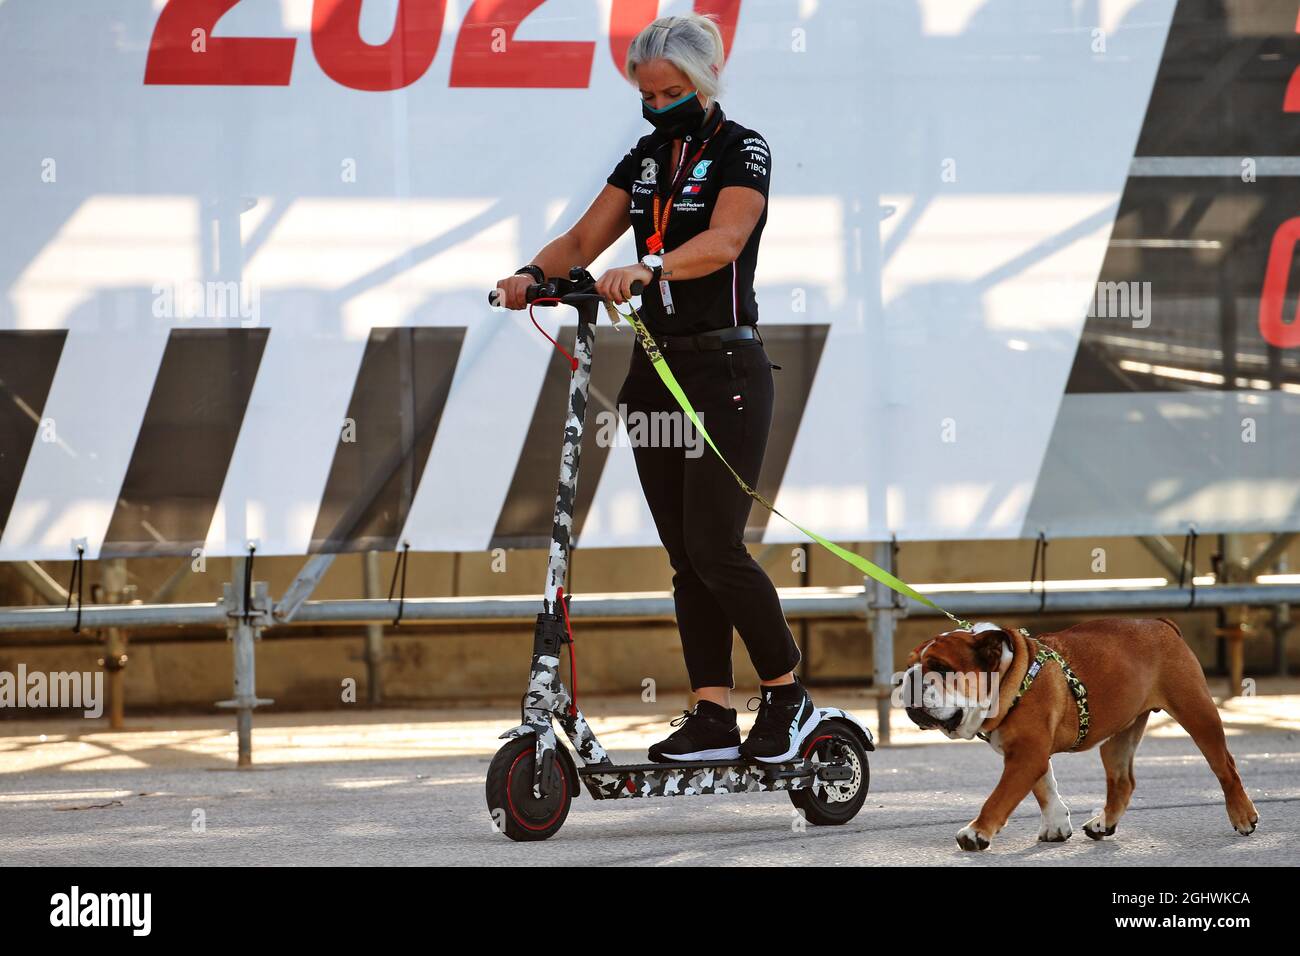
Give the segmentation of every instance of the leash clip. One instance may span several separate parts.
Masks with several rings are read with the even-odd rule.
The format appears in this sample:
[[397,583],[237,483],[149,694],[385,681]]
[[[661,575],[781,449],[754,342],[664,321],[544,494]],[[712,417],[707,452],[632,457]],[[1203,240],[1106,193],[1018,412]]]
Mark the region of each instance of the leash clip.
[[623,316],[613,304],[607,300],[602,300],[602,302],[612,325],[616,331],[623,332],[623,327],[622,320]]

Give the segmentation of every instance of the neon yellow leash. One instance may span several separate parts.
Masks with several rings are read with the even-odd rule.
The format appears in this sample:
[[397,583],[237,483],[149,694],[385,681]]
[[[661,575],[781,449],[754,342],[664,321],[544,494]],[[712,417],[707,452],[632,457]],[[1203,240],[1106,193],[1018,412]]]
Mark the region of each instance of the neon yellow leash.
[[620,313],[609,301],[604,302],[612,320],[616,326],[620,318],[627,318],[632,326],[643,349],[665,385],[720,460],[747,494],[771,512],[781,517],[824,548],[870,577],[897,592],[941,613],[964,629],[971,629],[970,622],[960,619],[917,591],[905,582],[860,555],[848,550],[805,528],[775,508],[771,502],[748,485],[723,456],[698,418],[686,395],[670,369],[655,341],[646,328],[635,308],[628,302],[630,314]]

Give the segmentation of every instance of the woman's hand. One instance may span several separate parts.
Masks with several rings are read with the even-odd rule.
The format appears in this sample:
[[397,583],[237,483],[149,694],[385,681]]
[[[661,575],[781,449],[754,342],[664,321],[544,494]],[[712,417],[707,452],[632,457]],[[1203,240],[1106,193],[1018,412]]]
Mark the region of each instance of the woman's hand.
[[500,305],[512,310],[519,310],[527,307],[526,292],[529,286],[535,283],[533,276],[526,275],[514,275],[498,281],[495,287],[502,290]]
[[654,275],[649,268],[640,264],[631,266],[617,268],[606,271],[596,282],[595,291],[604,298],[616,304],[621,304],[632,298],[631,283],[638,280],[648,286]]

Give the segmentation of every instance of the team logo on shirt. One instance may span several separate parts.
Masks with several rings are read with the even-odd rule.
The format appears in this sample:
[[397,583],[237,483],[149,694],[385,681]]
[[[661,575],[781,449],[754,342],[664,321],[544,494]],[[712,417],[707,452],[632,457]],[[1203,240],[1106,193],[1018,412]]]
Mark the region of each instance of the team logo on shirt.
[[653,158],[647,157],[642,160],[641,182],[653,184],[657,182],[657,163]]
[[707,171],[713,160],[700,160],[693,169],[691,179],[701,180],[707,177]]
[[699,194],[702,190],[702,186],[697,184],[687,184],[682,188],[681,193],[683,195],[692,195]]

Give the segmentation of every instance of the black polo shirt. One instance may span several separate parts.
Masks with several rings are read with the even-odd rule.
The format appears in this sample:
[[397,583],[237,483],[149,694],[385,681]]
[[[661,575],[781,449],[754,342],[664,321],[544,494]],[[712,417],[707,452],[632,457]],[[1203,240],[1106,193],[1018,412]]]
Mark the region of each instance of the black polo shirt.
[[[704,153],[684,177],[676,193],[661,255],[674,250],[708,228],[720,190],[727,186],[747,186],[768,196],[771,165],[769,148],[763,136],[726,118],[719,102],[703,130],[684,138],[680,165],[689,161],[699,148],[699,142],[708,137]],[[758,322],[758,308],[753,286],[758,247],[767,216],[767,203],[737,260],[700,278],[668,280],[675,314],[666,314],[657,282],[643,292],[640,314],[652,334],[688,334]],[[672,157],[672,142],[657,131],[641,138],[618,163],[606,182],[628,192],[638,260],[648,253],[647,239],[653,232],[653,194],[659,192],[662,213],[668,191],[678,171],[669,167]]]

